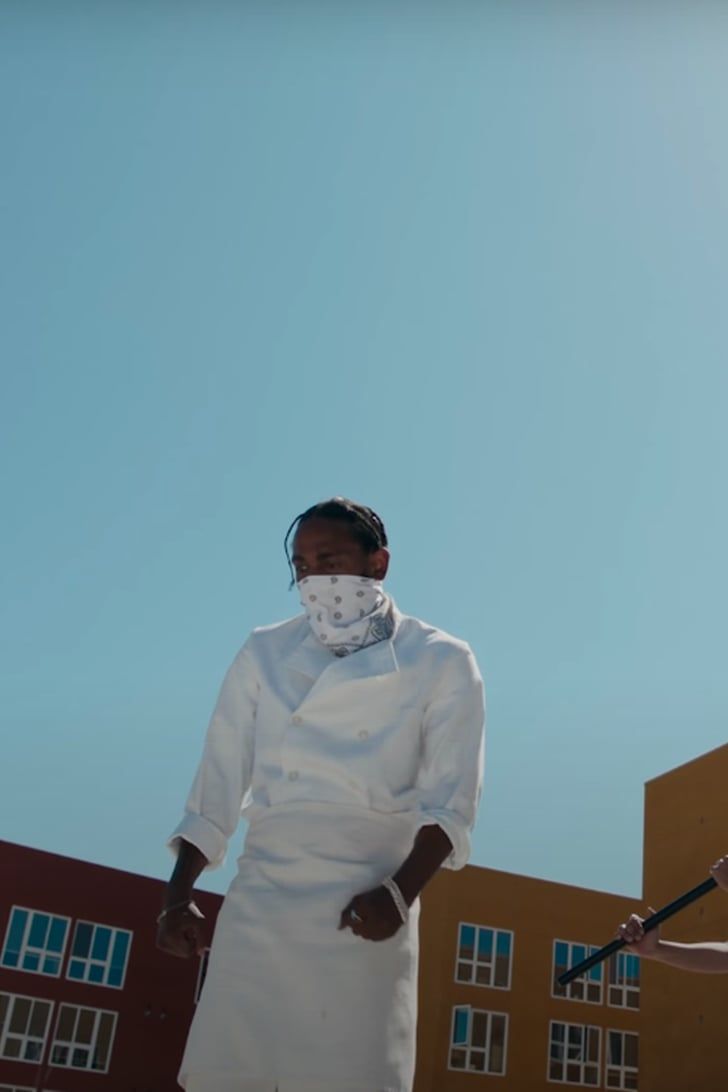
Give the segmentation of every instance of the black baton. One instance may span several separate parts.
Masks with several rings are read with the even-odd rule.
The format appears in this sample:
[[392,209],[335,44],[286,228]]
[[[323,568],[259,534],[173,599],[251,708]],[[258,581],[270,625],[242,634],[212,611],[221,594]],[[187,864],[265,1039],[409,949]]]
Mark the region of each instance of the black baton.
[[[710,877],[654,913],[643,921],[643,928],[646,932],[656,927],[668,918],[715,888],[717,884],[714,878]],[[599,949],[587,958],[569,969],[558,977],[558,984],[563,986],[629,944],[623,938],[616,938],[608,944]]]

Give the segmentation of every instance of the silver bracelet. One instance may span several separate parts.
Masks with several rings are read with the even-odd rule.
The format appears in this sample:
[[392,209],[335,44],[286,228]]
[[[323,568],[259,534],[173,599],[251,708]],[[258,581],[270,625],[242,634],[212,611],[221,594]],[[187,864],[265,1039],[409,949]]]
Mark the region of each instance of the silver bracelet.
[[409,909],[400,889],[395,880],[391,877],[386,877],[381,884],[389,893],[394,903],[403,924],[407,922],[409,915]]
[[156,923],[158,924],[171,913],[184,907],[188,910],[196,917],[201,919],[205,917],[192,899],[188,899],[165,908],[161,912],[156,919]]

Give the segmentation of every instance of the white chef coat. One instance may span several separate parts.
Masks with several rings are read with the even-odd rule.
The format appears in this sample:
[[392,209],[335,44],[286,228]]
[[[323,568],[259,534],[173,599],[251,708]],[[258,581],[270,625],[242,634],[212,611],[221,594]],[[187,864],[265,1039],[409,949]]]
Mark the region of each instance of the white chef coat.
[[454,845],[446,866],[457,869],[466,863],[482,783],[484,706],[482,680],[468,645],[393,608],[393,637],[339,659],[319,643],[304,616],[253,632],[228,671],[209,727],[202,759],[181,821],[169,842],[182,838],[198,846],[213,867],[220,865],[242,813],[250,825],[239,869],[219,915],[205,987],[190,1032],[179,1081],[194,1092],[206,1086],[225,1092],[278,1088],[282,1092],[410,1092],[414,1067],[418,904],[413,907],[409,923],[388,941],[372,943],[336,928],[341,911],[352,896],[377,885],[405,861],[419,827],[437,823]]

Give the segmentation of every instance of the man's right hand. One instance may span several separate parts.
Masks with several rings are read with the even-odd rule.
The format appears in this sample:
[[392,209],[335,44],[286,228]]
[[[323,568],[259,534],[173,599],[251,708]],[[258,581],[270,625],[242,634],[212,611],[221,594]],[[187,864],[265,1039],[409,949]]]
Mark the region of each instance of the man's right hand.
[[200,954],[209,946],[206,939],[204,926],[205,917],[191,898],[186,904],[164,912],[158,923],[156,942],[158,948],[168,953],[181,958],[188,958],[195,954]]
[[[618,929],[618,936],[627,942],[627,946],[633,953],[645,958],[654,957],[659,947],[660,942],[659,927],[645,932],[643,925],[644,919],[633,913]],[[650,913],[656,912],[650,907]]]

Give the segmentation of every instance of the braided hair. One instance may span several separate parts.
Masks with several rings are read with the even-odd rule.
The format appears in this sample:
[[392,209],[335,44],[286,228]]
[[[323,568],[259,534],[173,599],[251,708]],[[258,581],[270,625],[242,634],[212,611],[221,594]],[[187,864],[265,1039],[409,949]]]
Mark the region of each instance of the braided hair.
[[300,514],[291,522],[284,539],[284,550],[291,578],[291,587],[296,582],[289,549],[291,537],[300,525],[314,518],[338,520],[349,524],[352,534],[368,554],[389,545],[384,523],[374,510],[344,497],[337,496],[317,503]]

